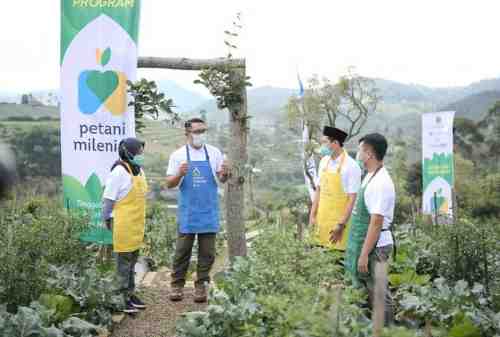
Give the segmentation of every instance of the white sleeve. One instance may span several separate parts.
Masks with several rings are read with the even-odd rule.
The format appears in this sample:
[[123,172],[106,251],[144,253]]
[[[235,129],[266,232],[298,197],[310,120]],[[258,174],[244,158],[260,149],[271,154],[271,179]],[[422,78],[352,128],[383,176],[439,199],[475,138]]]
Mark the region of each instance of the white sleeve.
[[347,182],[346,193],[350,194],[354,194],[358,192],[360,188],[361,184],[361,170],[357,164],[351,166],[347,176]]
[[177,175],[179,170],[181,160],[180,162],[177,157],[176,158],[175,153],[173,153],[170,157],[168,164],[166,175],[169,176],[173,176]]
[[391,191],[390,187],[383,184],[379,184],[377,181],[377,184],[374,184],[368,187],[365,192],[365,200],[367,208],[370,214],[374,214],[381,215],[385,217],[391,217],[391,210],[393,209],[395,201],[395,195]]
[[319,187],[320,185],[320,180],[321,172],[323,171],[325,164],[326,166],[324,158],[322,158],[319,163],[316,178],[316,182],[315,180],[316,187]]
[[130,182],[129,174],[121,165],[117,165],[113,170],[108,177],[106,181],[105,189],[103,195],[103,199],[109,199],[114,201],[118,201],[120,193]]
[[223,158],[224,158],[222,153],[219,149],[215,148],[214,149],[215,161],[214,165],[215,163],[216,172],[220,172],[222,170]]

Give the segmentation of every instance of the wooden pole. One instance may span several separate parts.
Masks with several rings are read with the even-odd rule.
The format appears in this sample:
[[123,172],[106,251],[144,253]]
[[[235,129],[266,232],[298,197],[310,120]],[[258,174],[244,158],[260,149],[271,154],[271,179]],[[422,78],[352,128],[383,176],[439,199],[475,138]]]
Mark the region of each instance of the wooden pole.
[[[246,231],[244,217],[244,197],[245,165],[248,159],[247,149],[248,133],[247,98],[246,88],[244,85],[240,93],[242,100],[237,106],[229,107],[230,117],[230,131],[232,140],[229,149],[229,157],[232,162],[231,167],[231,173],[226,185],[226,218],[228,238],[228,250],[231,261],[237,256],[246,256],[247,250],[245,235]],[[246,78],[245,68],[233,73],[236,83]]]
[[139,57],[138,62],[138,68],[154,68],[161,69],[184,70],[198,71],[203,69],[230,65],[234,67],[243,69],[246,67],[244,59],[223,58],[205,59],[196,59],[176,57]]

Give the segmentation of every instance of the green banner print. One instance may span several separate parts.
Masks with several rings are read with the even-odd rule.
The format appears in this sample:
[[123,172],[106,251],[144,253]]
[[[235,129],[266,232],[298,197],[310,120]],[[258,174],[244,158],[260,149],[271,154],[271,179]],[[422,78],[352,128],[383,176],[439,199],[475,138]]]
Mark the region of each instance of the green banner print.
[[432,159],[424,158],[423,177],[423,181],[424,191],[435,178],[440,177],[447,181],[451,187],[454,185],[454,173],[453,154],[438,154],[434,153]]
[[98,177],[94,172],[88,179],[84,187],[76,178],[66,175],[63,176],[63,189],[66,208],[71,211],[83,216],[88,216],[89,220],[89,229],[85,232],[81,234],[80,239],[87,242],[93,242],[103,244],[112,244],[112,233],[102,226],[101,214],[102,208],[102,201],[103,187]]
[[140,0],[61,0],[62,21],[61,40],[61,54],[60,58],[61,64],[67,49],[77,34],[89,23],[99,16],[104,14],[108,16],[120,25],[129,35],[136,44],[138,40],[138,25],[140,13]]

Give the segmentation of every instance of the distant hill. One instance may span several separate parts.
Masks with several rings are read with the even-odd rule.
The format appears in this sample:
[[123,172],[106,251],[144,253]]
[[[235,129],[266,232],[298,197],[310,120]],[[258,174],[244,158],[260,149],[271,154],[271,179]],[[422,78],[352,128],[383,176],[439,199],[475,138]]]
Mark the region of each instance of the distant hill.
[[19,103],[20,101],[20,95],[19,95],[15,93],[4,91],[0,91],[0,103]]
[[207,100],[207,97],[190,90],[184,88],[173,81],[167,80],[161,80],[157,82],[160,91],[165,93],[167,97],[173,99],[175,106],[176,106],[175,111],[180,113],[191,112]]
[[50,117],[54,119],[59,118],[59,110],[57,107],[49,106],[34,106],[25,104],[0,103],[0,120],[4,120],[10,117],[29,117],[37,119],[41,117]]
[[439,106],[444,106],[460,100],[466,97],[488,91],[500,91],[500,78],[486,79],[465,86],[435,88],[414,84],[408,84],[382,79],[375,79],[376,85],[379,90],[381,95],[386,103],[392,103],[413,102],[437,104]]
[[456,111],[456,116],[459,117],[466,118],[477,121],[484,118],[490,108],[498,101],[500,101],[500,91],[486,91],[471,95],[470,95],[453,103],[444,106],[439,109],[441,111]]
[[[483,80],[461,87],[434,88],[415,84],[408,84],[382,79],[374,79],[382,99],[377,110],[377,115],[372,124],[379,128],[387,124],[392,128],[409,128],[420,119],[420,113],[443,110],[457,110],[457,116],[470,118],[476,120],[480,119],[495,102],[500,99],[500,78]],[[297,94],[297,89],[263,86],[265,87],[249,88],[248,93],[248,112],[252,116],[251,125],[259,126],[273,124],[284,120],[285,114],[285,107],[290,96]],[[161,91],[165,92],[167,97],[172,98],[177,106],[175,110],[185,117],[199,115],[201,110],[205,110],[209,120],[224,123],[228,121],[228,113],[218,111],[214,99],[184,88],[173,81],[167,80],[161,80],[157,82]],[[28,115],[33,114],[36,118],[44,115],[59,116],[56,108],[45,107],[31,111],[29,107],[17,105],[4,106],[0,107],[0,119],[13,115]],[[45,104],[57,104],[57,91],[52,90],[32,92],[35,98]],[[12,100],[17,94],[0,92],[0,102],[7,97]],[[20,93],[16,98],[20,100]]]
[[[251,121],[252,125],[261,124],[267,124],[274,123],[283,119],[284,114],[284,110],[289,98],[297,92],[296,90],[285,88],[280,88],[268,86],[252,88],[247,91],[248,107],[248,114],[252,117]],[[224,123],[228,121],[228,117],[227,113],[218,110],[216,104],[215,99],[209,99],[192,111],[192,115],[199,114],[199,111],[203,110],[207,111],[208,118],[210,121],[214,121]]]

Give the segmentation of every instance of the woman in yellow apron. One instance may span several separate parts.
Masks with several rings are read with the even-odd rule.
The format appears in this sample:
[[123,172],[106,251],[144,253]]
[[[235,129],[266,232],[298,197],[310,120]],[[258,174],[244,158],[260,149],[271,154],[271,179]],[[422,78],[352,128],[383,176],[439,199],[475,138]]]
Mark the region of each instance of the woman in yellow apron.
[[113,249],[117,257],[117,270],[119,282],[119,291],[123,294],[125,303],[124,312],[131,313],[138,312],[139,309],[145,309],[145,304],[134,294],[135,288],[135,265],[138,259],[139,251],[143,244],[144,239],[146,194],[148,189],[146,179],[142,168],[144,161],[144,142],[134,138],[128,138],[121,141],[119,145],[119,159],[113,166],[103,194],[103,219],[108,227],[113,233]]
[[346,249],[351,212],[356,198],[356,192],[359,187],[361,179],[361,170],[354,160],[347,153],[343,147],[344,142],[347,137],[347,133],[339,129],[331,127],[324,126],[321,153],[323,156],[320,166],[319,179],[319,184],[315,199],[311,211],[311,223],[315,225],[313,235],[316,243],[324,247],[342,251]]

